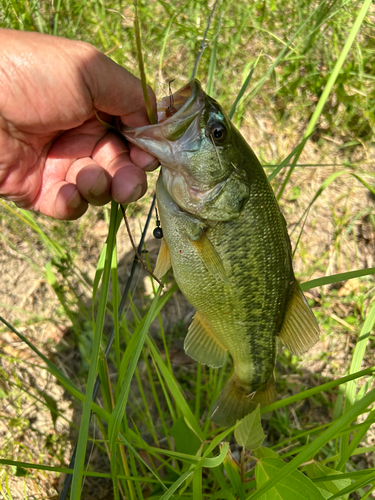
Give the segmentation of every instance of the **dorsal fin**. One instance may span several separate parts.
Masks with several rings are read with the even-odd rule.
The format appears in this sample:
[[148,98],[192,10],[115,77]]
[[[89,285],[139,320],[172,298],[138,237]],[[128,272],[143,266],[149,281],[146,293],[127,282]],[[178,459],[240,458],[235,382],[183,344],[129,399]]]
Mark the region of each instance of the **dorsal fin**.
[[296,281],[292,297],[288,303],[283,323],[280,334],[280,339],[287,348],[293,353],[298,355],[303,353],[313,346],[319,339],[320,334],[318,325],[315,317],[307,302],[305,296]]
[[192,322],[189,327],[187,335],[184,342],[184,350],[188,356],[201,363],[216,368],[222,367],[226,359],[226,350],[224,346],[220,344],[212,332],[209,326],[202,316],[197,312],[194,317]]
[[198,241],[190,239],[191,244],[195,247],[203,263],[212,276],[217,280],[220,279],[224,282],[228,284],[229,280],[227,276],[222,262],[220,257],[206,234],[202,228]]
[[154,272],[154,275],[159,279],[161,279],[171,267],[171,258],[169,248],[164,238],[161,239],[161,244]]

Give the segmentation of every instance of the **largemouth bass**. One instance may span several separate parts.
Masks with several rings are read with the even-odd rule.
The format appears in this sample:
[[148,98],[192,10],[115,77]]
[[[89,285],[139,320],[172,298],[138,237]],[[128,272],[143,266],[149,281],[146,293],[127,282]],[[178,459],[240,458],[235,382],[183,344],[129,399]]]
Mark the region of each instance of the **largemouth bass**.
[[158,124],[123,131],[129,141],[158,158],[161,164],[161,171],[156,190],[161,223],[164,235],[155,271],[159,278],[172,266],[176,281],[184,295],[196,310],[184,343],[185,352],[198,362],[217,368],[223,366],[228,350],[233,360],[233,373],[213,406],[211,420],[222,426],[231,426],[259,405],[271,404],[275,395],[274,372],[278,337],[293,353],[302,354],[319,339],[319,326],[293,274],[290,242],[285,221],[263,169],[254,153],[217,102],[206,94],[197,80],[193,80],[171,97],[164,98],[158,106]]

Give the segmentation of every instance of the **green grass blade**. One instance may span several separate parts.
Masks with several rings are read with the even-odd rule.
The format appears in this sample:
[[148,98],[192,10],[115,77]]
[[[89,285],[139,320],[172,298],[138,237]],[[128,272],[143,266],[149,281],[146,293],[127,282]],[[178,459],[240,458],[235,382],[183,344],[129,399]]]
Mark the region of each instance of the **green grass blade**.
[[352,271],[347,272],[323,277],[308,281],[300,284],[301,289],[304,291],[317,287],[337,283],[343,281],[347,281],[347,280],[375,274],[375,268],[367,268],[369,269],[364,269]]
[[273,73],[275,69],[283,59],[290,47],[294,41],[298,36],[311,22],[311,20],[316,13],[318,9],[322,8],[327,0],[323,0],[318,6],[315,10],[305,21],[288,41],[271,66],[264,75],[261,79],[252,90],[249,95],[247,100],[250,101],[261,89],[268,78]]
[[[299,219],[291,233],[292,234],[304,218],[309,211],[312,206],[326,188],[339,177],[345,174],[352,173],[348,170],[342,170],[333,173],[323,182],[317,191]],[[278,200],[281,196],[279,191],[277,198]],[[296,154],[296,158],[299,155],[302,150]]]
[[250,71],[237,96],[234,103],[233,104],[228,116],[229,116],[229,119],[232,119],[233,117],[238,104],[244,95],[248,86],[250,82],[256,66],[256,64],[255,64]]
[[208,72],[206,89],[206,93],[210,96],[215,97],[214,92],[213,94],[214,88],[214,78],[216,65],[217,53],[218,37],[220,32],[222,20],[222,16],[223,8],[224,3],[222,1],[220,8],[219,16],[218,25],[215,35],[210,57],[210,62]]
[[176,14],[175,12],[170,18],[166,28],[162,46],[160,52],[159,66],[159,70],[160,74],[162,72],[164,55],[168,38],[172,23]]
[[246,494],[244,489],[244,485],[241,480],[240,471],[239,473],[239,468],[231,453],[226,456],[224,463],[224,468],[227,475],[230,483],[235,493],[239,500],[245,500]]
[[119,314],[116,312],[119,311],[120,300],[120,293],[118,276],[117,257],[117,246],[115,241],[113,250],[111,266],[112,297],[112,308],[114,312],[113,317],[114,325],[113,325],[115,340],[114,339],[115,348],[115,352],[116,366],[118,370],[121,361],[120,340],[120,332],[119,334],[120,321]]
[[347,412],[337,420],[333,422],[331,426],[319,436],[311,443],[304,448],[292,461],[285,465],[285,467],[254,493],[248,496],[246,500],[255,500],[260,498],[276,484],[281,480],[306,461],[309,460],[339,432],[357,418],[370,405],[375,401],[375,388],[366,395],[366,396]]
[[346,376],[320,385],[316,387],[312,388],[276,402],[261,408],[260,412],[263,414],[287,406],[291,404],[313,396],[322,392],[328,391],[336,387],[346,383],[364,376],[371,375],[375,374],[375,367],[371,367],[366,369]]
[[194,473],[194,469],[190,470],[189,470],[183,474],[181,476],[168,490],[167,492],[163,494],[160,498],[160,500],[167,500],[173,496],[173,495],[188,478]]
[[[137,452],[128,440],[120,433],[118,437],[119,437],[120,442],[121,440],[125,445],[150,472],[156,479],[159,484],[164,488],[162,489],[166,489],[164,482],[158,476],[152,469],[143,459]],[[143,442],[143,448],[147,450],[147,445]]]
[[150,324],[157,315],[157,308],[161,291],[161,287],[159,287],[157,294],[156,294],[144,321],[137,340],[137,343],[132,353],[129,364],[126,368],[126,372],[123,378],[123,384],[109,423],[109,446],[114,456],[116,456],[116,443],[121,424],[126,408],[127,401],[130,389],[130,384],[133,377],[136,366],[147,335]]
[[96,376],[103,328],[106,308],[110,277],[113,250],[115,242],[117,217],[121,215],[117,203],[112,202],[111,207],[111,215],[106,258],[103,275],[97,317],[95,323],[95,329],[92,350],[90,360],[90,365],[81,422],[79,435],[77,445],[77,451],[72,482],[71,499],[76,500],[80,499],[84,465],[91,411],[92,397]]
[[96,297],[100,282],[103,273],[107,250],[107,243],[105,243],[99,257],[98,262],[96,268],[94,280],[93,284],[92,297],[92,316],[94,316],[95,305]]
[[369,184],[363,179],[359,176],[355,174],[352,173],[351,175],[355,178],[361,183],[375,196],[375,188]]
[[[118,372],[118,380],[117,387],[123,387],[125,377],[127,370],[129,364],[134,351],[139,340],[139,336],[146,319],[146,317],[141,320],[133,334],[124,353],[123,352],[120,368]],[[155,316],[151,319],[154,320],[174,292],[178,288],[175,283],[168,291],[161,296],[157,304],[155,311]]]
[[[38,464],[27,462],[10,460],[6,459],[0,459],[0,464],[18,467],[22,467],[27,469],[31,469],[40,470],[51,472],[57,472],[61,474],[73,474],[73,469],[61,467],[56,467],[50,466],[43,464]],[[159,483],[160,485],[160,480],[147,477],[127,476],[122,475],[118,475],[118,479],[124,479],[129,481],[138,482],[143,482],[156,484]],[[98,472],[92,471],[83,471],[83,475],[88,477],[105,478],[111,479],[111,474],[107,473]],[[165,484],[171,484],[171,481],[165,480]]]
[[202,431],[192,411],[186,401],[184,397],[178,384],[173,376],[172,376],[153,343],[152,339],[147,338],[147,344],[155,361],[161,372],[165,380],[170,392],[171,392],[182,414],[184,415],[191,427],[199,437],[203,440],[204,438]]
[[[83,403],[85,396],[70,379],[64,375],[64,373],[60,370],[36,347],[22,334],[3,318],[0,315],[0,321],[4,323],[9,329],[19,337],[21,341],[22,341],[42,359],[46,365],[48,370],[64,387],[71,394]],[[109,419],[109,415],[104,409],[92,402],[91,409],[108,423]]]
[[135,28],[135,32],[137,51],[138,64],[140,73],[143,93],[143,95],[148,116],[151,124],[157,124],[157,119],[155,116],[153,108],[152,108],[148,92],[146,76],[144,66],[142,50],[142,46],[140,26],[139,15],[138,0],[134,0],[135,16],[134,26]]
[[[372,332],[375,322],[375,303],[373,303],[372,307],[364,323],[357,341],[354,351],[349,370],[350,375],[359,369],[362,363],[371,332]],[[340,461],[338,466],[338,470],[343,470],[350,455],[349,444],[349,433],[346,435],[341,437],[340,442]],[[345,413],[354,405],[355,395],[357,385],[354,380],[347,383],[345,395],[345,399],[343,412]]]
[[361,497],[361,500],[365,500],[369,498],[369,497],[373,495],[372,494],[375,489],[375,485],[370,488],[369,489],[365,494],[365,495]]
[[[348,459],[355,453],[356,449],[359,445],[362,440],[366,435],[369,429],[374,422],[374,418],[375,410],[373,409],[369,414],[366,419],[365,423],[357,425],[357,431],[353,436],[351,441],[348,447],[345,456],[344,454],[337,467],[337,470],[342,470],[345,466]],[[350,429],[349,432],[353,432],[353,429]],[[349,434],[347,432],[346,438]]]
[[305,136],[310,135],[315,127],[330,93],[342,68],[347,56],[356,37],[369,8],[373,0],[365,0],[359,12],[351,30],[338,59],[325,87],[323,92],[315,109],[305,133]]
[[56,256],[62,259],[66,259],[67,255],[64,249],[56,242],[50,239],[42,230],[36,222],[32,214],[28,211],[20,209],[14,209],[13,204],[11,205],[0,199],[0,205],[4,208],[9,212],[16,216],[23,222],[31,228],[40,238],[42,242],[49,251],[52,256]]
[[198,466],[194,468],[193,479],[192,484],[193,482],[193,496],[194,500],[202,500],[202,467]]
[[307,136],[298,144],[288,156],[284,159],[280,165],[276,167],[268,177],[269,182],[271,182],[278,173],[287,165],[288,165],[291,160],[296,154],[300,154],[304,147],[306,142],[310,136]]
[[369,484],[374,483],[375,479],[374,475],[375,474],[372,473],[360,478],[352,484],[338,492],[332,496],[331,495],[330,500],[335,500],[339,498],[343,498],[344,495],[351,493]]
[[[373,0],[365,0],[359,12],[351,30],[333,70],[330,74],[329,78],[308,125],[305,133],[305,137],[310,135],[313,131],[323,110],[324,107],[339,74],[342,68],[348,54],[361,26],[365,16]],[[282,196],[284,189],[294,170],[294,167],[291,167],[287,174],[284,182],[278,194],[278,200]],[[295,157],[295,162],[297,162],[301,153],[300,153]]]

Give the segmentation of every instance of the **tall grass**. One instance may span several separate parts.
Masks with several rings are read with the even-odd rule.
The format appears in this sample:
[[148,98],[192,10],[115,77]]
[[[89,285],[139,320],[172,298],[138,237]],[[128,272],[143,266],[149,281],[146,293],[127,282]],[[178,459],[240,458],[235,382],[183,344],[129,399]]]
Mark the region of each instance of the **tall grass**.
[[[283,157],[269,158],[273,168],[270,178],[282,204],[306,191],[307,202],[299,211],[295,227],[298,233],[296,254],[305,265],[301,272],[303,290],[319,290],[317,311],[326,337],[333,325],[327,311],[335,299],[333,294],[325,298],[324,287],[361,277],[361,290],[354,299],[357,314],[341,319],[356,340],[349,357],[335,370],[333,380],[319,380],[315,386],[286,397],[294,389],[285,377],[280,380],[280,399],[260,412],[271,415],[264,426],[266,441],[259,449],[259,419],[242,422],[242,428],[219,429],[209,422],[209,411],[230,371],[230,359],[220,371],[201,366],[188,368],[172,366],[173,344],[161,316],[177,289],[170,276],[163,294],[150,277],[143,307],[136,299],[137,290],[128,295],[128,314],[117,318],[120,294],[116,237],[121,223],[121,212],[115,202],[103,216],[108,222],[108,236],[92,279],[81,270],[78,256],[86,251],[78,246],[84,230],[90,226],[91,213],[78,223],[50,223],[43,217],[32,215],[2,201],[3,246],[11,249],[48,284],[57,308],[50,319],[32,315],[32,323],[16,308],[2,313],[4,323],[40,360],[41,364],[82,408],[74,472],[62,457],[59,465],[47,465],[29,450],[21,454],[8,437],[1,461],[0,492],[6,499],[15,498],[8,484],[13,473],[33,478],[33,470],[73,474],[71,499],[88,498],[81,490],[87,476],[110,480],[114,498],[141,499],[195,498],[231,499],[368,498],[375,487],[373,469],[362,470],[357,458],[375,450],[363,441],[375,421],[373,379],[374,369],[368,355],[374,343],[375,304],[372,298],[374,268],[364,269],[348,266],[346,272],[327,275],[327,255],[311,259],[300,245],[307,217],[314,217],[314,210],[327,190],[350,177],[364,193],[374,194],[374,174],[352,163],[327,174],[312,193],[299,179],[303,170],[297,167],[311,137],[323,151],[323,135],[340,142],[341,152],[374,147],[368,142],[374,125],[372,90],[374,71],[370,63],[374,54],[370,39],[371,17],[365,17],[371,2],[360,4],[347,1],[324,0],[319,4],[297,1],[287,5],[275,2],[222,2],[216,12],[197,76],[208,85],[212,95],[231,111],[234,122],[246,129],[252,113],[261,115],[269,108],[276,127],[290,125],[290,133],[297,131],[294,147]],[[132,3],[77,2],[60,0],[54,4],[3,2],[0,21],[4,27],[33,30],[89,41],[134,72],[138,73]],[[189,78],[210,11],[205,3],[194,1],[138,3],[146,76],[157,91],[163,82],[175,78],[177,87]],[[47,321],[70,326],[82,353],[82,373],[76,379],[44,354],[42,344],[29,340],[24,330]],[[34,402],[37,396],[54,420],[65,417],[58,404],[42,398],[29,387],[18,384],[17,371],[26,361],[3,353],[1,359],[17,368],[1,374],[8,384],[1,397],[14,404],[13,391]],[[110,471],[88,470],[86,449],[109,456]],[[345,232],[349,235],[360,214],[351,214],[341,220],[334,242],[338,260],[341,249],[337,243]],[[310,402],[325,409],[330,416],[323,422],[308,418],[301,408]],[[106,325],[114,323],[115,341],[107,361],[103,353]],[[278,365],[281,372],[298,370],[294,357],[284,350]],[[101,383],[101,402],[91,402],[97,372]],[[158,335],[150,335],[150,325],[159,322]],[[20,231],[26,243],[24,252],[18,249]],[[92,304],[82,300],[82,290],[91,294]],[[303,427],[299,428],[290,421],[298,414]],[[91,413],[97,430],[93,435],[89,429]],[[374,210],[364,208],[371,223]],[[351,184],[342,196],[350,197]],[[8,311],[14,316],[12,322],[6,320]],[[312,386],[316,374],[308,375]]]

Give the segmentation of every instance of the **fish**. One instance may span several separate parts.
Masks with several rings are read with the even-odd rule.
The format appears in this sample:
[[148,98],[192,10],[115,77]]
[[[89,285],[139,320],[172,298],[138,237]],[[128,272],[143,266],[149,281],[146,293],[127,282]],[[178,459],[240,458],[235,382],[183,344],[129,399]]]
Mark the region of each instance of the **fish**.
[[183,294],[196,311],[184,341],[184,352],[196,361],[214,368],[223,367],[229,353],[233,361],[233,372],[211,409],[210,419],[219,426],[230,427],[254,410],[259,405],[264,406],[273,402],[276,396],[274,376],[278,338],[294,354],[302,354],[319,340],[319,326],[294,275],[291,246],[286,223],[264,170],[255,154],[217,101],[207,95],[197,79],[193,79],[172,96],[165,97],[158,105],[158,124],[121,130],[128,141],[156,157],[162,166],[156,187],[156,195],[163,236],[155,270],[156,277],[161,277],[172,267],[175,280]]

